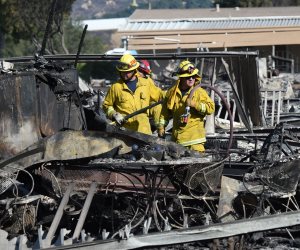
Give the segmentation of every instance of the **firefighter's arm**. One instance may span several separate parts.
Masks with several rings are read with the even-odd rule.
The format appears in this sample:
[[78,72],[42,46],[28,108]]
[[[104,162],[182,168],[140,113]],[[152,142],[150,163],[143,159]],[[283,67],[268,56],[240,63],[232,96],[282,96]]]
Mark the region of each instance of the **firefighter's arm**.
[[204,115],[208,115],[213,113],[215,110],[215,105],[213,100],[208,96],[207,92],[203,89],[199,88],[198,91],[195,92],[193,97],[191,98],[193,99],[188,98],[187,101],[187,105],[195,109],[199,112]]
[[149,86],[150,98],[150,102],[156,102],[163,99],[163,90],[162,92],[161,88],[157,87],[151,78],[149,78]]
[[159,118],[159,122],[157,128],[158,133],[159,137],[164,137],[165,133],[165,127],[169,122],[169,121],[172,116],[172,114],[169,109],[168,111],[167,105],[168,97],[168,92],[166,96],[163,100],[162,106]]
[[111,86],[111,87],[107,93],[107,94],[104,100],[102,107],[108,118],[111,119],[113,118],[113,116],[116,112],[114,108],[114,106],[116,99],[116,95],[114,86]]
[[166,118],[165,113],[164,115],[165,111],[165,109],[163,114],[163,111],[164,107],[162,107],[162,111],[159,118],[159,122],[157,126],[157,132],[159,137],[164,138],[165,136],[165,126],[167,125],[168,121],[169,120],[165,120]]
[[[149,83],[150,89],[149,87],[150,97],[150,102],[157,102],[163,99],[163,92],[160,88],[156,86],[152,79],[149,79],[150,85]],[[156,128],[158,129],[159,125],[161,110],[162,110],[162,106],[161,104],[156,106],[150,110],[150,116],[154,118],[153,119],[155,123]]]
[[159,127],[160,113],[161,115],[162,105],[160,104],[150,109],[149,112],[150,117],[152,117],[154,121],[156,128],[158,128]]

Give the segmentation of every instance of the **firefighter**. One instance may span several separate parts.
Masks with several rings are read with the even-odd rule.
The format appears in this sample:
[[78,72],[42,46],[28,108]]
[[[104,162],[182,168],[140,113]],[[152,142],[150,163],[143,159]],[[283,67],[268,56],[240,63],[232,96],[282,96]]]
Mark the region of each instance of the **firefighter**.
[[[151,85],[155,85],[155,84],[152,78],[152,72],[150,67],[150,63],[146,60],[140,60],[139,63],[140,64],[138,68],[139,75],[143,78],[148,79]],[[150,122],[151,127],[153,127],[153,131],[157,129],[159,125],[159,120],[162,107],[162,105],[161,104],[149,109],[149,117],[153,119],[154,125]],[[160,89],[161,93],[161,98],[163,98],[165,93],[158,87]]]
[[146,79],[140,77],[138,71],[139,63],[131,54],[125,54],[120,59],[116,67],[120,77],[118,81],[114,83],[108,91],[103,104],[103,109],[107,116],[118,124],[128,129],[147,134],[152,134],[147,111],[132,117],[125,121],[123,117],[149,105],[150,103],[159,101],[161,97],[161,93],[160,89]]
[[141,76],[141,77],[146,78],[151,78],[152,70],[151,72],[150,63],[146,60],[141,60],[140,59],[139,64],[138,70]]
[[175,85],[168,90],[164,101],[160,118],[158,133],[159,137],[164,137],[165,132],[165,128],[170,118],[173,118],[172,140],[186,147],[201,152],[205,152],[204,144],[206,140],[205,134],[204,121],[205,116],[213,113],[215,109],[214,101],[210,98],[205,90],[198,86],[195,90],[192,96],[190,96],[191,91],[200,83],[201,78],[198,72],[199,70],[189,61],[185,60],[180,63],[177,75],[179,77]]

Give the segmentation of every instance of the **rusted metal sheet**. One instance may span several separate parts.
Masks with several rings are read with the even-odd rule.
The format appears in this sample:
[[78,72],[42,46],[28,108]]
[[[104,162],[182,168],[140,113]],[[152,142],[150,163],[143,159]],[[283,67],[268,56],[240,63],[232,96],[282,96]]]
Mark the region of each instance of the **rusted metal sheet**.
[[65,129],[82,130],[85,119],[77,91],[78,89],[77,71],[68,69],[59,74],[55,72],[51,75],[49,72],[43,76],[44,81],[39,80],[42,78],[37,78],[35,72],[19,73],[12,75],[0,75],[0,100],[2,100],[0,108],[0,158],[5,159],[17,154],[29,146],[37,142],[42,138],[53,134],[58,131]]
[[239,115],[249,131],[252,131],[253,126],[262,126],[262,117],[260,107],[260,95],[258,79],[258,74],[257,57],[240,57],[238,58],[233,58],[222,60],[230,80]]
[[45,136],[53,135],[56,132],[65,129],[81,130],[83,126],[83,119],[80,107],[80,101],[76,92],[78,89],[78,76],[76,71],[68,68],[61,73],[53,72],[50,78],[47,74],[47,81],[46,83],[37,78],[38,106],[38,114],[40,122],[40,127],[41,133]]
[[[96,241],[92,243],[86,243],[77,246],[78,248],[93,250],[101,248],[106,250],[111,249],[117,249],[121,250],[160,246],[172,245],[211,239],[222,238],[242,234],[284,227],[287,227],[300,224],[299,216],[300,212],[296,211],[297,212],[289,212],[271,216],[263,216],[246,220],[240,220],[229,223],[217,224],[180,230],[175,230],[168,232],[160,232],[162,233],[144,235],[131,237],[120,241]],[[76,245],[73,245],[74,249]]]
[[0,157],[5,158],[14,155],[35,142],[41,137],[39,129],[38,121],[36,116],[37,112],[37,108],[36,101],[37,95],[35,79],[35,75],[32,73],[23,73],[16,75],[0,75],[0,98],[1,102],[0,111],[0,145]]
[[[136,171],[120,171],[122,170],[114,171],[107,169],[84,167],[69,167],[65,169],[55,165],[43,165],[43,167],[36,170],[36,174],[41,177],[41,180],[50,184],[48,187],[50,192],[57,191],[56,187],[59,185],[62,192],[65,192],[69,184],[73,182],[76,183],[76,191],[87,191],[92,182],[97,182],[99,186],[98,191],[121,193],[126,191],[135,193],[136,191],[145,192],[151,188],[147,172],[143,173]],[[167,178],[162,175],[157,174],[155,181],[155,185],[158,185],[158,188],[163,190],[175,192],[175,189],[169,178]],[[57,183],[52,179],[55,175]]]

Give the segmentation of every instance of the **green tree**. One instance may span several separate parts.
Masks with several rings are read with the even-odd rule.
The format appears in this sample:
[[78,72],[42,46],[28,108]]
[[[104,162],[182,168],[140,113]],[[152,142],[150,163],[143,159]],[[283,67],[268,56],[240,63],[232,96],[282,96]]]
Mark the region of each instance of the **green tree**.
[[[52,1],[46,0],[33,0],[29,1],[13,0],[0,0],[0,47],[0,57],[6,57],[32,55],[40,50],[44,35],[51,6]],[[69,16],[72,4],[75,0],[67,0],[63,1],[57,0],[56,10],[54,16],[51,30],[49,30],[49,37],[47,45],[47,53],[77,53],[78,48],[84,27],[78,23],[74,23],[70,20]],[[97,65],[81,63],[83,64],[78,64],[79,74],[85,77],[85,80],[89,80],[91,76],[99,78],[104,78],[99,74],[103,73],[105,78],[114,73],[110,72],[115,68],[99,62]],[[108,49],[101,41],[100,37],[87,32],[81,50],[82,54],[102,53]]]
[[216,0],[215,3],[220,5],[220,7],[236,7],[240,6],[240,0]]
[[273,0],[272,3],[273,1],[273,6],[299,6],[300,4],[300,0]]
[[186,2],[185,6],[187,9],[194,8],[208,8],[212,7],[212,1],[210,0],[204,0],[200,1],[196,0],[186,0]]
[[273,1],[271,0],[240,0],[240,6],[243,7],[272,7],[273,5]]
[[104,14],[101,18],[118,18],[127,17],[131,15],[134,11],[134,9],[132,8],[126,8],[126,9],[118,11],[119,12],[113,13],[108,13]]
[[77,68],[79,72],[79,74],[85,81],[89,82],[91,78],[94,79],[108,79],[112,81],[116,81],[119,76],[115,67],[115,63],[113,62],[106,62],[102,61],[104,62],[87,63],[83,63],[79,64]]
[[215,2],[216,4],[220,4],[220,7],[238,7],[236,6],[243,7],[266,7],[285,6],[296,6],[300,5],[300,0],[216,0]]
[[[14,45],[21,40],[33,41],[34,39],[37,43],[41,43],[45,30],[52,1],[46,0],[33,0],[29,1],[13,0],[0,0],[0,55],[3,54],[4,42],[13,39],[15,43]],[[55,34],[63,35],[62,27],[64,19],[68,17],[71,11],[72,5],[75,0],[68,0],[60,1],[58,0],[56,4],[55,14],[54,16],[52,28],[49,33],[50,35],[49,39],[50,41]],[[11,36],[11,38],[7,37]]]
[[[59,35],[54,37],[52,40],[52,45],[55,49],[56,47],[55,54],[67,53],[65,54],[76,54],[78,49],[83,30],[83,26],[78,23],[74,23],[70,20],[65,21],[63,26],[64,34],[63,38],[64,40],[65,48],[61,46],[62,42],[61,40],[62,36]],[[108,49],[108,47],[104,45],[101,41],[100,37],[92,33],[86,32],[81,50],[81,54],[86,54],[101,53]]]
[[178,9],[183,8],[182,0],[162,0],[155,2],[152,4],[152,8],[155,9]]
[[[48,48],[56,54],[76,54],[78,49],[83,30],[83,26],[78,23],[72,23],[70,19],[64,22],[62,29],[64,30],[64,35],[55,35],[49,43]],[[10,35],[5,36],[5,41],[6,45],[3,51],[3,56],[6,57],[21,56],[28,55],[32,55],[40,50],[40,44],[33,37],[33,44],[31,40],[20,39],[16,40]],[[81,49],[81,53],[84,54],[102,53],[109,48],[103,44],[101,40],[97,35],[87,32],[85,36],[83,44]],[[61,41],[62,37],[64,40],[64,42]],[[64,48],[62,45],[64,43]]]

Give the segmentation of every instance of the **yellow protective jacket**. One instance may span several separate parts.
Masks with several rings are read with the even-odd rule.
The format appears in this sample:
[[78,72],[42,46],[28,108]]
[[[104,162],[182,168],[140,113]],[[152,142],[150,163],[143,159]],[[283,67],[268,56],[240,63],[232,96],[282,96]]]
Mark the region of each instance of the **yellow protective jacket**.
[[[186,105],[186,101],[192,89],[192,87],[183,97],[178,87],[179,85],[179,81],[174,86],[170,88],[166,94],[164,101],[160,118],[160,126],[166,126],[169,120],[169,119],[173,117],[173,121],[172,140],[184,146],[189,146],[206,142],[204,123],[204,118],[205,116],[213,113],[215,109],[215,105],[213,100],[209,97],[206,91],[200,87],[195,91],[193,95],[192,100],[196,101],[199,105],[198,110],[194,108],[190,107],[190,114],[187,123],[183,123],[181,117],[185,112]],[[170,100],[173,102],[170,105]]]
[[[149,109],[149,118],[150,116],[153,120],[156,127],[156,129],[159,125],[159,121],[162,107],[161,103],[160,105],[158,105]],[[143,77],[141,74],[141,78],[143,78],[149,81],[150,83],[150,85],[155,85],[160,92],[160,99],[163,99],[165,95],[165,93],[161,88],[157,87],[155,83],[152,78],[148,77]],[[152,104],[151,102],[150,104]]]
[[[156,87],[152,81],[152,83],[147,79],[142,78],[138,77],[137,87],[134,93],[129,89],[125,82],[120,79],[112,85],[107,94],[103,103],[103,109],[104,111],[110,119],[115,112],[119,112],[121,115],[125,116],[134,112],[140,109],[150,105],[151,103],[159,101],[162,97],[162,94],[160,88]],[[125,128],[147,134],[152,134],[147,111],[143,113],[135,116],[131,118],[123,125]]]
[[[160,118],[162,107],[161,103],[160,105],[158,105],[149,109],[149,116],[152,117],[153,120],[155,124],[156,128],[158,128],[160,123],[159,120],[160,122]],[[161,89],[160,88],[161,94],[161,99],[163,99],[165,95],[165,91],[164,91]]]

